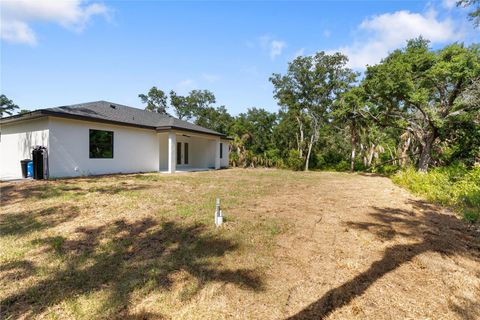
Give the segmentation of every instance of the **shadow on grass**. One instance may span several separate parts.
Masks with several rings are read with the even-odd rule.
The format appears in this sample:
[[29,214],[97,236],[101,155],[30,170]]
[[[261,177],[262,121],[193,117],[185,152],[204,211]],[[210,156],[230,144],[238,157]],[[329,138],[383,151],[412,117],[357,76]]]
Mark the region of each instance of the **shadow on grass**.
[[18,281],[19,279],[23,279],[33,275],[35,270],[34,266],[30,261],[26,260],[21,260],[17,261],[6,263],[0,265],[0,274],[1,272],[0,280],[1,282],[14,281]]
[[[330,290],[319,299],[287,319],[321,319],[325,318],[338,309],[349,304],[353,299],[361,295],[372,285],[383,276],[411,260],[422,253],[433,252],[448,256],[453,255],[463,255],[480,263],[480,239],[477,233],[469,228],[461,221],[455,217],[439,213],[438,208],[423,201],[410,201],[414,208],[422,210],[422,214],[417,215],[413,212],[394,208],[381,208],[375,207],[371,215],[377,222],[349,223],[348,227],[358,229],[373,233],[382,240],[389,240],[397,236],[417,241],[415,243],[395,245],[386,249],[381,259],[372,263],[368,269],[340,286]],[[465,310],[458,306],[451,309],[459,314],[471,314],[472,311]]]
[[455,313],[459,315],[461,319],[478,319],[478,310],[480,310],[480,301],[477,300],[479,299],[471,300],[473,299],[460,298],[461,304],[456,303],[452,302],[449,304],[449,308],[453,310]]
[[57,198],[61,198],[61,200],[75,200],[89,193],[96,193],[112,195],[123,192],[144,190],[149,186],[123,183],[108,182],[109,184],[95,187],[85,188],[80,187],[77,181],[71,180],[66,180],[64,181],[49,181],[18,183],[14,185],[0,185],[1,189],[1,200],[3,205],[11,204],[30,199],[43,200]]
[[146,218],[132,223],[120,219],[108,226],[77,229],[77,237],[60,241],[54,239],[46,238],[43,243],[52,254],[62,254],[66,264],[64,268],[51,270],[47,279],[42,280],[27,288],[19,290],[0,301],[4,318],[18,318],[28,315],[37,315],[43,312],[49,307],[73,299],[83,294],[89,294],[102,291],[106,297],[99,310],[104,316],[109,314],[125,318],[138,318],[139,315],[128,314],[133,292],[140,292],[145,295],[152,291],[171,289],[174,281],[173,274],[179,271],[185,271],[196,279],[197,284],[189,296],[193,296],[206,284],[210,282],[233,283],[245,289],[257,291],[263,290],[261,277],[252,269],[225,269],[215,263],[215,259],[237,249],[237,245],[214,234],[208,233],[202,225],[185,226],[172,222],[158,223],[151,219]]
[[54,227],[77,217],[79,213],[78,207],[74,206],[55,206],[39,210],[29,210],[16,213],[7,213],[0,215],[0,237],[13,235],[17,236]]

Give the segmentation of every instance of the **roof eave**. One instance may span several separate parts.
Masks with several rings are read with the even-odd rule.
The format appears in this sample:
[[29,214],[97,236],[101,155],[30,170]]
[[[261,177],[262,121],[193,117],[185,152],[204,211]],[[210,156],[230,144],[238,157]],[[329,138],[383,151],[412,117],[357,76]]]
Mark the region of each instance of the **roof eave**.
[[191,132],[208,135],[217,136],[222,138],[226,137],[226,135],[221,133],[215,132],[209,132],[198,130],[187,128],[180,127],[176,126],[160,126],[155,129],[159,132],[163,132],[167,131],[174,130],[184,131]]
[[35,119],[45,116],[42,113],[43,110],[36,110],[34,111],[28,112],[2,118],[0,118],[0,124],[6,124],[15,122],[20,121]]
[[177,130],[181,131],[192,132],[207,135],[216,136],[227,140],[230,138],[226,135],[218,132],[211,132],[186,128],[178,126],[160,126],[156,127],[130,123],[118,121],[79,115],[69,114],[61,112],[54,111],[46,109],[41,109],[30,112],[16,115],[3,118],[0,119],[0,124],[14,123],[15,122],[28,120],[48,116],[71,119],[103,123],[125,126],[135,127],[139,128],[156,130],[158,132],[173,130]]

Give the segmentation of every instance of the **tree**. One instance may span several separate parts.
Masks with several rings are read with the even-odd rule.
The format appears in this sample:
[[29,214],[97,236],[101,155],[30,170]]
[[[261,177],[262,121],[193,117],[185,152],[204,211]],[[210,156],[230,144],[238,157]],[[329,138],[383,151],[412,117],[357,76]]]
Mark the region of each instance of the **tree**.
[[444,144],[440,147],[442,152],[441,157],[442,164],[450,164],[454,162],[461,162],[467,165],[471,166],[480,161],[480,112],[477,111],[480,110],[480,79],[476,79],[472,84],[462,95],[459,103],[464,105],[469,109],[474,110],[474,112],[466,112],[453,116],[448,129],[444,131],[442,138]]
[[154,85],[145,96],[145,94],[140,94],[137,96],[141,99],[142,103],[147,104],[145,110],[162,114],[167,114],[167,97],[164,91],[158,89]]
[[286,75],[273,74],[270,80],[274,86],[274,96],[289,115],[293,116],[297,120],[299,137],[298,142],[299,155],[305,159],[305,170],[309,170],[309,162],[313,147],[318,142],[320,129],[328,120],[328,114],[337,96],[347,89],[355,80],[356,74],[346,67],[347,57],[339,53],[330,55],[320,51],[314,56],[298,57],[289,63]]
[[207,90],[193,90],[186,96],[181,96],[177,94],[172,90],[170,93],[170,103],[175,112],[176,116],[180,119],[185,120],[197,119],[199,117],[204,117],[212,113],[212,106],[216,101],[215,95],[211,91]]
[[470,20],[471,19],[476,27],[480,27],[480,0],[460,0],[457,2],[457,6],[466,7],[476,6],[475,7],[472,12],[469,13]]
[[191,110],[187,102],[187,98],[183,96],[178,95],[175,91],[171,90],[170,93],[170,104],[174,111],[178,119],[183,120],[189,120],[192,118],[193,114],[193,110]]
[[1,95],[0,96],[0,117],[3,117],[3,114],[12,115],[14,110],[18,109],[19,108],[13,101],[9,99],[3,94]]
[[345,127],[349,132],[351,148],[350,163],[350,170],[354,171],[355,167],[356,153],[359,144],[361,140],[361,130],[366,128],[368,125],[366,117],[362,114],[362,110],[366,105],[364,89],[360,86],[356,86],[343,93],[335,103],[333,112],[334,118],[339,125]]
[[197,110],[195,116],[196,118],[194,122],[196,124],[215,131],[222,133],[228,133],[232,123],[233,118],[228,112],[224,105],[216,108],[212,107],[201,108]]
[[478,109],[459,102],[462,94],[480,74],[480,58],[478,46],[465,47],[461,44],[452,44],[439,51],[430,51],[429,42],[421,38],[408,41],[406,48],[394,51],[378,65],[368,67],[363,83],[369,100],[373,107],[369,112],[377,122],[385,123],[408,130],[420,144],[420,157],[418,161],[418,171],[426,172],[432,159],[432,149],[436,140],[440,138],[442,131],[449,129],[448,125],[454,116],[467,112],[473,112]]
[[236,136],[242,137],[247,135],[248,139],[244,143],[247,148],[256,154],[263,154],[270,150],[275,148],[273,138],[273,132],[277,124],[277,116],[275,113],[271,113],[264,109],[258,108],[249,108],[246,113],[241,113],[234,121],[231,128],[231,133]]
[[[478,78],[473,81],[472,82],[470,86],[464,91],[461,97],[460,103],[464,105],[466,109],[471,109],[476,110],[480,108],[480,78]],[[480,114],[477,114],[478,117]]]
[[299,154],[299,131],[297,128],[297,123],[296,119],[282,108],[277,114],[277,125],[273,129],[273,140],[276,148],[279,149],[283,158],[287,158],[291,149],[296,149]]
[[197,112],[198,112],[203,109],[209,108],[212,104],[216,103],[216,99],[214,94],[211,91],[207,90],[192,90],[187,97],[187,103],[191,109]]

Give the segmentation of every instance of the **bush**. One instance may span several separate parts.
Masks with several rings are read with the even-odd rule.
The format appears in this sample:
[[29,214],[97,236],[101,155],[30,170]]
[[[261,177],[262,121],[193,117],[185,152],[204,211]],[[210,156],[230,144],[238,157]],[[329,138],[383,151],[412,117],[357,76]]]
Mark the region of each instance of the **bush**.
[[284,162],[278,149],[268,149],[265,153],[265,157],[269,159],[270,163],[270,167],[284,168]]
[[471,224],[473,224],[480,221],[480,213],[479,211],[471,210],[468,209],[464,211],[463,216],[463,217],[465,221]]
[[388,164],[380,166],[379,166],[373,169],[372,172],[378,173],[383,175],[390,176],[396,173],[400,170],[400,166],[396,165]]
[[230,164],[231,166],[236,167],[240,166],[240,163],[238,154],[235,152],[230,152],[229,157]]
[[430,201],[441,204],[451,206],[463,212],[465,220],[472,223],[479,220],[480,212],[480,167],[475,167],[469,170],[464,165],[458,164],[447,167],[431,169],[427,174],[421,173],[412,168],[399,172],[391,178],[397,184],[404,186],[414,193],[424,197]]
[[303,158],[300,157],[300,154],[298,150],[291,149],[289,152],[287,160],[287,166],[291,169],[296,171],[300,171],[304,169],[304,162]]
[[345,157],[344,155],[334,151],[335,150],[325,150],[327,151],[318,152],[313,159],[312,163],[316,168],[321,169],[335,169],[338,164],[343,161],[344,161]]
[[336,164],[334,168],[335,168],[336,171],[346,171],[350,170],[350,163],[345,160],[342,160]]

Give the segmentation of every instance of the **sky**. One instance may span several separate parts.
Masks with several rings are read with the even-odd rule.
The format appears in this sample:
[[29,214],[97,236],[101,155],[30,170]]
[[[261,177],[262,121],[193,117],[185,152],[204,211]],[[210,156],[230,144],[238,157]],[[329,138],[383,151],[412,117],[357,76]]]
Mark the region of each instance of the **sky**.
[[48,1],[0,0],[0,27],[0,91],[22,108],[30,110],[100,100],[105,100],[143,109],[138,94],[147,92],[153,85],[167,92],[173,90],[182,95],[194,89],[210,89],[217,98],[217,106],[225,105],[231,114],[236,115],[252,107],[263,108],[273,112],[278,110],[269,78],[272,73],[285,73],[289,61],[300,55],[310,55],[319,51],[334,52],[339,51],[349,56],[349,66],[359,72],[365,71],[365,65],[377,63],[391,51],[405,45],[407,40],[421,35],[430,40],[433,48],[437,49],[456,41],[468,44],[480,42],[480,33],[467,18],[468,10],[455,7],[455,0],[421,1],[213,1],[100,1],[94,0]]

